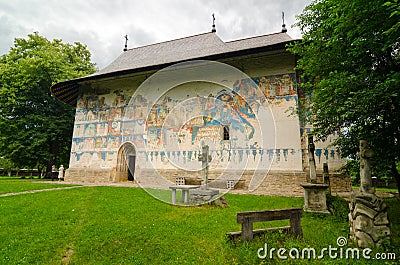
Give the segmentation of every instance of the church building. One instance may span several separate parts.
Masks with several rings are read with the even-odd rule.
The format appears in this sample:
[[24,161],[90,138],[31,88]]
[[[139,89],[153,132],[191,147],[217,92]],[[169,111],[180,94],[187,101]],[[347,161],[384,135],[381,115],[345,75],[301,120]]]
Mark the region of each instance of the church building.
[[[204,172],[199,157],[203,146],[208,144],[211,160],[208,170],[210,186],[223,189],[238,189],[251,193],[271,195],[302,196],[303,192],[300,184],[307,181],[308,175],[307,136],[313,129],[299,119],[298,110],[300,99],[304,96],[298,88],[299,76],[295,71],[296,57],[286,50],[288,44],[295,42],[284,30],[278,33],[225,42],[214,31],[210,32],[126,50],[108,66],[92,75],[55,84],[51,89],[53,96],[77,108],[76,112],[69,167],[66,171],[65,180],[96,183],[124,182],[131,181],[145,187],[167,188],[179,178],[187,184],[199,184]],[[334,172],[345,163],[329,138],[326,142],[315,142],[315,156],[317,171],[321,175],[324,163],[328,163],[332,191],[348,191],[350,187],[349,178]]]

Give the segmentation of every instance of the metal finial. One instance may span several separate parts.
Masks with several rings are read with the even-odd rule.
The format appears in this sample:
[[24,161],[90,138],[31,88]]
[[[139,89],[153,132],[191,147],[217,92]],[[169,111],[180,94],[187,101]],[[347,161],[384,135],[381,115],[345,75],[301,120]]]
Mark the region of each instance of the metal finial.
[[128,39],[128,35],[125,35],[125,46],[123,50],[124,52],[128,50],[127,45]]
[[282,10],[282,28],[281,32],[283,33],[287,32],[287,30],[285,26],[284,16],[284,12]]
[[215,20],[215,16],[213,12],[212,16],[213,18],[212,31],[211,32],[215,33],[216,31]]

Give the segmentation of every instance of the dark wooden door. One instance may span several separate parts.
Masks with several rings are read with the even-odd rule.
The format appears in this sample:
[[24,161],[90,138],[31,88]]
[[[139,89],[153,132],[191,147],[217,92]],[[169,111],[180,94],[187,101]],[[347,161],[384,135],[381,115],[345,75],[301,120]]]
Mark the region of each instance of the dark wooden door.
[[128,179],[129,181],[133,181],[134,180],[135,164],[136,160],[136,156],[134,155],[128,155]]

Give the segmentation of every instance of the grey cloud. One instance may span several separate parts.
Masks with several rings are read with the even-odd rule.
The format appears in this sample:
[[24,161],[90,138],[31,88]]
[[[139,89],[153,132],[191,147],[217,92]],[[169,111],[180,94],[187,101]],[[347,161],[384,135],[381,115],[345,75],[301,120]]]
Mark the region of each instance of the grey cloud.
[[221,31],[228,39],[237,39],[239,34],[242,37],[252,36],[260,34],[266,34],[280,31],[282,23],[281,12],[285,11],[285,21],[289,34],[294,35],[293,37],[300,37],[298,31],[291,29],[291,25],[295,23],[295,16],[299,14],[305,6],[311,2],[311,0],[279,1],[263,0],[233,1],[235,0],[222,0],[216,1],[210,0],[206,0],[202,3],[218,10],[220,17],[217,22],[217,27],[222,28]]
[[40,0],[25,1],[21,0],[15,0],[0,3],[0,54],[8,51],[15,37],[25,37],[34,31],[38,31],[48,39],[58,38],[66,42],[73,42],[77,41],[86,44],[99,68],[103,68],[120,54],[124,46],[124,35],[128,33],[129,39],[128,46],[130,48],[197,34],[210,31],[212,22],[211,14],[216,13],[217,33],[224,41],[277,32],[281,30],[281,11],[285,11],[285,15],[288,32],[292,37],[300,37],[299,31],[289,26],[295,22],[295,18],[311,0],[295,0],[291,1],[277,0],[202,0],[173,0],[165,1],[149,0],[145,1],[137,0],[84,0],[54,0],[50,1]]
[[16,21],[12,20],[14,19],[6,15],[1,15],[0,18],[0,40],[1,38],[0,47],[0,55],[7,53],[13,45],[15,37],[24,37],[29,31],[29,30],[20,25],[18,25]]

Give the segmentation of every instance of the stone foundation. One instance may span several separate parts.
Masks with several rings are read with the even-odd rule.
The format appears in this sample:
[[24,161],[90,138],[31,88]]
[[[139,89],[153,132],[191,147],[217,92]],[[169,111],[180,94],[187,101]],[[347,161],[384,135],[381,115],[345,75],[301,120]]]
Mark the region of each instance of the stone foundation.
[[115,170],[107,168],[105,169],[80,168],[79,168],[70,168],[66,170],[64,180],[67,181],[72,182],[95,183],[106,183],[115,182]]
[[[222,177],[221,176],[222,171],[217,171],[215,170],[208,173],[209,181],[208,187],[212,188],[227,189],[227,182],[230,180],[235,180],[234,188],[230,192],[240,191],[252,194],[263,195],[276,196],[299,197],[303,196],[304,191],[300,184],[306,181],[306,173],[299,171],[279,171],[259,172],[255,173],[250,170],[242,172],[232,171],[233,172],[226,171]],[[176,177],[184,177],[186,185],[201,185],[202,172],[196,172],[180,170],[163,170],[158,172],[159,174],[166,177],[168,181],[175,183]],[[142,177],[140,177],[139,182],[160,182],[160,180],[154,177],[154,172],[142,170]],[[265,178],[260,185],[254,190],[249,190],[250,183],[253,177],[257,179]]]
[[304,192],[300,184],[306,180],[306,174],[303,172],[269,172],[266,176],[263,182],[253,193],[255,194],[273,196],[299,197],[302,197]]
[[[334,172],[336,173],[329,173],[329,188],[330,192],[334,195],[338,193],[348,192],[352,192],[352,189],[351,180],[349,176],[344,174],[338,173]],[[317,172],[317,183],[324,183],[323,173],[321,172]],[[307,182],[310,182],[309,176],[307,172]]]
[[[251,170],[240,172],[234,171],[226,173],[221,177],[222,171],[213,170],[209,172],[209,188],[226,189],[228,180],[235,180],[232,192],[239,190],[253,194],[274,196],[303,197],[304,191],[300,184],[308,181],[308,177],[306,173],[301,171],[280,171],[258,172],[256,174]],[[149,186],[160,187],[166,185],[168,186],[167,182],[175,183],[176,177],[184,177],[186,185],[200,185],[203,172],[198,172],[179,170],[162,170],[157,173],[167,178],[161,180],[156,175],[154,170],[147,170],[136,168],[134,178],[139,182],[150,184]],[[71,168],[66,171],[65,180],[72,182],[95,183],[107,183],[127,181],[127,172],[118,172],[113,168],[91,169],[93,168]],[[350,177],[337,174],[330,174],[331,193],[342,192],[351,192]],[[250,182],[253,177],[260,179],[265,178],[257,189],[249,191],[249,186]],[[322,182],[322,175],[318,177],[318,182]]]
[[341,192],[351,192],[352,190],[351,180],[349,176],[347,175],[336,173],[332,173],[334,174],[330,174],[330,190],[332,194],[335,194]]

